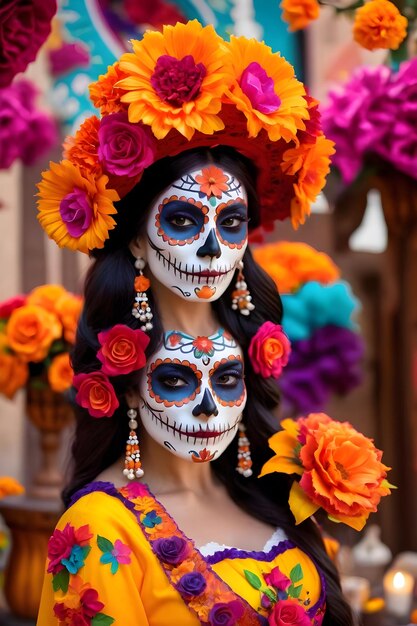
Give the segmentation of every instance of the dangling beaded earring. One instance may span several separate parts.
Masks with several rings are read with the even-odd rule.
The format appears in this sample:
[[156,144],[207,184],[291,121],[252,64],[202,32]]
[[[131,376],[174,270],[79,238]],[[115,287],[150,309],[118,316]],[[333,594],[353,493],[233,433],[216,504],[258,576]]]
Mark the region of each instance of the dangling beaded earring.
[[130,430],[129,437],[126,444],[125,467],[122,474],[132,481],[135,477],[140,478],[145,474],[141,466],[139,443],[136,431],[138,424],[136,419],[137,415],[137,411],[134,409],[130,409],[126,412],[129,418],[129,426]]
[[244,279],[243,272],[243,261],[240,261],[238,265],[238,274],[235,289],[232,293],[232,303],[231,308],[234,310],[239,310],[240,314],[245,316],[249,316],[251,311],[255,309],[255,305],[251,302],[252,298],[247,288],[247,285]]
[[153,316],[148,301],[148,297],[146,293],[150,286],[150,280],[143,275],[143,270],[146,264],[145,260],[140,257],[135,260],[135,267],[139,270],[139,274],[135,279],[135,288],[136,292],[135,302],[132,311],[132,315],[142,323],[141,330],[146,332],[152,330],[153,326],[151,322]]
[[246,428],[242,423],[239,426],[238,451],[238,463],[236,469],[240,474],[247,478],[252,475],[252,462],[250,452],[250,446],[249,441],[245,434]]

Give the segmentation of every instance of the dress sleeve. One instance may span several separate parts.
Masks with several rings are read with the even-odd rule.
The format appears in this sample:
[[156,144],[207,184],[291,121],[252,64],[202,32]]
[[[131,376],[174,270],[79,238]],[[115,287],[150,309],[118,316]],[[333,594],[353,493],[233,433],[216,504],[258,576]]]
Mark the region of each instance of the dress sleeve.
[[146,548],[133,515],[116,499],[104,493],[95,492],[84,496],[63,515],[49,541],[46,569],[37,626],[108,626],[112,624],[123,626],[148,626],[149,622],[142,600],[141,590],[143,582],[143,573],[146,568]]

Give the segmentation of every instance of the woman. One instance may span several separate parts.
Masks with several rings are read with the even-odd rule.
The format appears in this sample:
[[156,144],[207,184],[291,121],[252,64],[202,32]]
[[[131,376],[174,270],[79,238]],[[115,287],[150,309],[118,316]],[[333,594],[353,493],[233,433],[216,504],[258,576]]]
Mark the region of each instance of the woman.
[[[263,45],[240,38],[228,46],[210,29],[191,23],[148,34],[101,81],[101,88],[92,87],[92,96],[104,115],[101,121],[90,119],[66,146],[66,161],[51,168],[40,185],[40,222],[59,244],[91,252],[95,260],[87,276],[84,307],[73,357],[78,408],[77,433],[73,448],[74,471],[63,497],[68,508],[50,540],[46,576],[38,624],[107,624],[140,625],[248,624],[352,625],[354,620],[342,596],[336,570],[326,554],[317,527],[310,519],[297,527],[288,506],[290,481],[281,474],[257,478],[270,453],[266,440],[276,429],[271,411],[278,403],[276,388],[258,373],[249,349],[260,330],[278,332],[282,306],[274,284],[253,260],[248,245],[248,231],[290,214],[297,224],[308,210],[306,175],[315,169],[318,145],[324,146],[313,101],[309,100],[290,71],[281,92],[257,61],[278,63],[277,74],[288,68]],[[237,70],[232,48],[238,44],[250,60],[237,83],[231,78]],[[125,133],[142,148],[120,159]],[[253,106],[249,120],[240,110],[238,87]],[[159,99],[159,113],[146,93],[145,84]],[[150,80],[146,84],[147,65],[153,65]],[[157,146],[146,125],[159,139]],[[144,53],[153,49],[152,62]],[[124,97],[131,108],[123,110]]]

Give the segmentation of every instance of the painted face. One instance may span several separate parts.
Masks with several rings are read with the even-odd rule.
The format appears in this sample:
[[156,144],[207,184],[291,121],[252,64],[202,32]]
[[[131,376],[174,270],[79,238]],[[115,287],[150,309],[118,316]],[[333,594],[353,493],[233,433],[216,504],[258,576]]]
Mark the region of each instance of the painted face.
[[211,336],[194,338],[179,331],[170,331],[165,334],[163,346],[151,357],[142,375],[140,386],[141,403],[139,409],[142,423],[150,437],[179,457],[199,463],[213,460],[222,454],[235,436],[246,401],[246,391],[243,372],[243,357],[241,349],[227,332],[221,329]]
[[156,198],[147,223],[146,255],[150,270],[159,281],[173,292],[190,301],[204,300],[209,301],[218,299],[224,292],[232,280],[235,270],[245,251],[248,240],[247,215],[247,194],[242,184],[232,174],[213,165],[208,165],[184,175]]

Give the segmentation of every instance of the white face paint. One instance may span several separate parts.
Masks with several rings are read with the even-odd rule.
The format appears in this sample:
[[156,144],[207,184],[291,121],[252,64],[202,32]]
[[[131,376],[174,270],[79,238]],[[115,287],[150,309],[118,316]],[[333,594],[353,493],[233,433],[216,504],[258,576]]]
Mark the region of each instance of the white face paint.
[[246,390],[243,373],[243,353],[233,338],[224,329],[220,329],[213,336],[195,338],[178,331],[170,331],[165,333],[163,346],[150,358],[141,377],[140,390],[141,400],[139,410],[142,423],[150,437],[179,457],[199,463],[213,460],[221,455],[234,438],[246,403]]
[[147,223],[147,239],[145,249],[147,262],[152,273],[163,285],[189,301],[210,301],[218,299],[224,292],[232,280],[237,266],[244,254],[248,241],[247,214],[247,194],[242,184],[230,173],[214,165],[207,165],[184,175],[156,198]]

